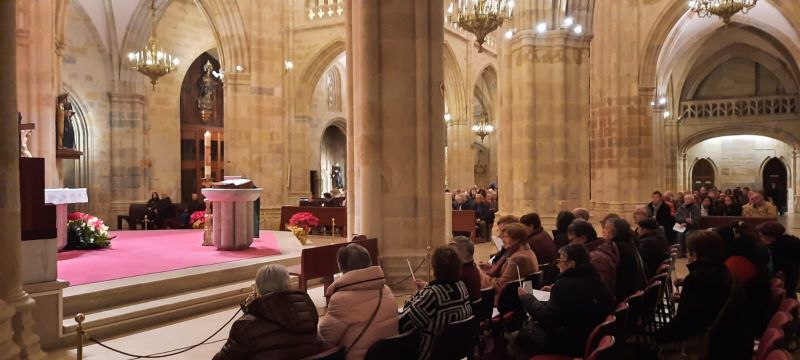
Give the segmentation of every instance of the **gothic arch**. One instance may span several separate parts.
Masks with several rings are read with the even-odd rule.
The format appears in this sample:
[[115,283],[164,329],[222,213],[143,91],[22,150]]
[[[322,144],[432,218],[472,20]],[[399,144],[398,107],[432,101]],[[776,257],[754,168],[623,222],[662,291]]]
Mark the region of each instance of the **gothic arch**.
[[765,167],[771,160],[776,159],[783,164],[786,170],[787,176],[787,182],[789,185],[789,187],[793,187],[790,185],[793,184],[793,174],[791,170],[791,167],[787,161],[784,156],[766,156],[762,161],[759,167],[758,173],[760,177],[764,174]]
[[[484,107],[490,119],[495,119],[497,98],[497,72],[492,65],[487,65],[480,71],[475,83],[474,89],[475,95],[482,99]],[[481,92],[482,96],[478,96],[477,86],[483,82],[488,86],[488,93]]]
[[[244,67],[244,72],[248,72],[250,68],[249,39],[244,28],[245,23],[238,5],[236,1],[216,0],[194,0],[195,5],[200,9],[210,26],[219,55],[219,59],[222,68],[231,73],[237,64]],[[121,45],[122,55],[146,45],[151,30],[149,2],[144,1],[139,4],[128,25]],[[135,89],[141,82],[140,75],[124,66],[120,66],[120,83]],[[156,6],[156,22],[158,22],[174,0],[166,0]]]
[[[645,47],[644,52],[641,57],[639,75],[639,85],[640,89],[645,90],[655,89],[658,85],[658,73],[659,61],[664,47],[671,32],[688,10],[684,0],[672,0],[657,18],[656,22],[650,29],[644,43]],[[795,2],[778,0],[766,0],[773,6],[781,12],[794,29],[800,28],[798,21],[800,12],[800,7],[792,6]]]
[[688,168],[686,179],[688,187],[688,189],[692,189],[693,187],[692,181],[695,174],[694,173],[696,165],[700,162],[703,161],[709,164],[713,170],[714,184],[719,178],[719,173],[720,175],[719,169],[717,165],[713,160],[713,159],[709,157],[703,158],[697,158],[693,159],[692,163]]
[[720,65],[736,57],[743,58],[758,63],[768,70],[779,80],[781,84],[788,93],[797,93],[797,81],[795,76],[787,69],[783,65],[780,61],[763,51],[749,45],[741,44],[735,44],[724,48],[700,61],[688,74],[681,92],[686,94],[686,99],[693,99],[699,87],[706,78]]
[[[337,39],[324,46],[310,61],[298,83],[299,85],[297,95],[295,100],[296,114],[307,114],[310,110],[313,94],[319,80],[323,75],[325,71],[335,59],[345,51],[345,42],[341,39]],[[346,108],[345,103],[342,108]]]
[[793,150],[797,151],[800,147],[800,141],[797,137],[783,129],[753,125],[743,126],[735,126],[725,125],[700,131],[688,137],[681,142],[678,148],[678,153],[685,153],[693,146],[701,142],[713,138],[734,135],[758,135],[772,138],[783,142],[791,146]]
[[444,94],[445,102],[448,106],[448,112],[456,119],[461,120],[465,120],[469,114],[467,107],[466,90],[463,77],[463,73],[458,62],[457,58],[449,44],[445,41],[443,48],[443,66],[445,89]]

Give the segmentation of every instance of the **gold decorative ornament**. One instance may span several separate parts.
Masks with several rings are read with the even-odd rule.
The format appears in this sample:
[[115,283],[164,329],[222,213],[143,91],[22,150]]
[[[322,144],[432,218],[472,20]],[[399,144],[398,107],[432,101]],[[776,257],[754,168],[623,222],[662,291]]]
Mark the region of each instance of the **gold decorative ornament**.
[[706,17],[717,16],[721,18],[725,24],[729,24],[732,16],[740,12],[743,14],[747,14],[747,12],[755,6],[758,0],[690,0],[688,3],[690,11],[697,13],[699,17],[704,18]]
[[142,49],[138,51],[128,53],[128,58],[131,69],[135,70],[149,77],[154,90],[160,77],[175,71],[179,63],[177,58],[160,48],[158,40],[156,36],[156,27],[155,0],[151,1],[151,33],[146,46]]
[[475,35],[478,48],[478,52],[483,52],[483,45],[486,40],[486,36],[502,26],[504,22],[511,19],[513,10],[515,4],[513,0],[458,0],[449,5],[447,9],[447,20],[452,23]]

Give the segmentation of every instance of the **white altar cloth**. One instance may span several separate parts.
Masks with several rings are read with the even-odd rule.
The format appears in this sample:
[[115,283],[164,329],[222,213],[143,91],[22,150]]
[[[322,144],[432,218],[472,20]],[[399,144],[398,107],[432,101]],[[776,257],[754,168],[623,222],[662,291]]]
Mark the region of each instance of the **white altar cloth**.
[[87,189],[83,188],[72,189],[63,188],[59,189],[45,189],[45,203],[55,205],[77,203],[88,203],[88,198]]
[[66,246],[67,238],[67,208],[68,204],[79,203],[88,203],[88,197],[87,190],[84,188],[71,189],[62,188],[58,189],[45,189],[45,203],[56,205],[56,218],[57,240],[57,248],[59,252]]

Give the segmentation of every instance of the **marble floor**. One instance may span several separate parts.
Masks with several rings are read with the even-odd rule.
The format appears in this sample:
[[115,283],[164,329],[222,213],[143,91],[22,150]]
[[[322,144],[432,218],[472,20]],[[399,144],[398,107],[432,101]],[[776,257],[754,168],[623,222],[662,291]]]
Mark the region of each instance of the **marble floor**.
[[[230,308],[208,314],[204,314],[191,318],[108,340],[105,344],[138,355],[147,355],[188,346],[198,343],[209,336],[223,325],[237,312],[238,308]],[[169,357],[169,359],[210,359],[223,345],[231,325],[227,325],[217,334],[211,338],[207,344],[199,346],[179,355]],[[118,354],[94,344],[84,347],[84,359],[91,359],[115,360],[120,359],[132,359],[132,357]],[[800,235],[800,215],[790,214],[781,217],[781,221],[792,234]],[[76,350],[72,348],[49,352],[47,360],[76,359]],[[496,250],[490,242],[476,245],[475,260],[481,260],[485,259]],[[309,290],[310,295],[322,314],[324,311],[324,299],[321,286]],[[676,273],[677,277],[684,277],[687,272],[685,259],[680,259],[677,264]],[[398,299],[398,307],[402,305],[408,295],[400,295]],[[795,354],[794,358],[800,360],[800,354]]]

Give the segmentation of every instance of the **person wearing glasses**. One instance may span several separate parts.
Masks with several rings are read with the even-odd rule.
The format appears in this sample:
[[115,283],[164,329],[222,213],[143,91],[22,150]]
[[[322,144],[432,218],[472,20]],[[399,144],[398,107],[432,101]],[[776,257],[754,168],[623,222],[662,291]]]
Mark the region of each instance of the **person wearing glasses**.
[[[540,301],[533,295],[520,288],[518,290],[523,307],[531,318],[517,334],[513,335],[509,347],[512,353],[518,358],[529,359],[532,355],[544,353],[562,354],[573,357],[581,357],[589,334],[613,309],[612,294],[589,261],[589,254],[584,246],[577,244],[563,246],[559,251],[559,258],[555,260],[559,266],[560,272],[550,290],[551,294],[549,301]],[[529,336],[537,332],[540,336]]]

